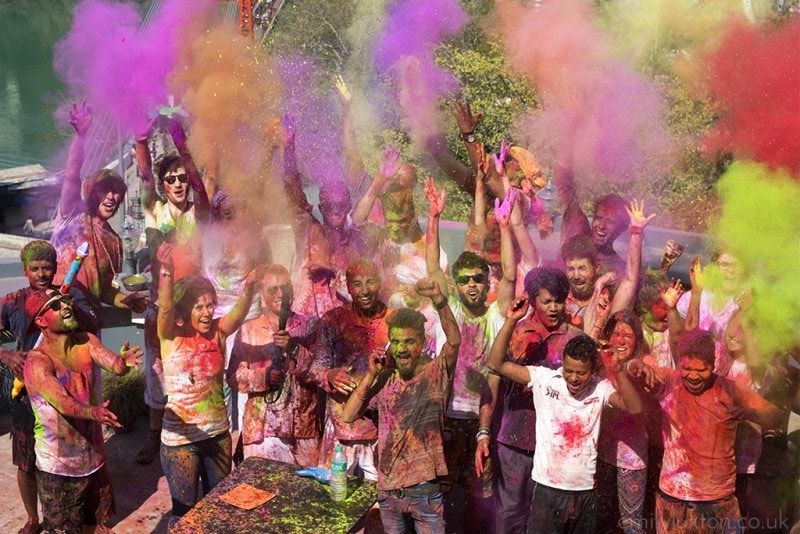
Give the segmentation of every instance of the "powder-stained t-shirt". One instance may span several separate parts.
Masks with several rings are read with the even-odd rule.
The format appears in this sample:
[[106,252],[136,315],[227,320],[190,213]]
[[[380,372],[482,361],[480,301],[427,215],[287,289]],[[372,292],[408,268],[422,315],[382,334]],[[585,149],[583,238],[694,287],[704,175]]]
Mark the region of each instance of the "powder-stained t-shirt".
[[664,413],[662,432],[664,443],[664,454],[659,486],[664,493],[678,499],[690,501],[709,501],[728,497],[735,492],[736,466],[734,446],[737,428],[742,417],[742,409],[763,409],[769,404],[754,392],[727,379],[716,377],[711,387],[697,396],[685,390],[678,370],[666,376],[663,390],[659,397],[659,402]]
[[313,317],[291,314],[286,322],[286,329],[296,347],[296,352],[283,357],[293,359],[293,364],[285,377],[280,396],[274,399],[267,393],[266,378],[272,365],[275,351],[273,327],[264,315],[243,325],[238,332],[235,339],[228,371],[228,381],[232,388],[249,396],[245,406],[242,431],[244,444],[261,443],[265,437],[298,438],[317,438],[318,434],[316,421],[318,396],[316,383],[310,379],[309,373],[316,334],[317,319]]
[[609,381],[592,375],[586,388],[576,397],[570,394],[561,368],[554,370],[537,366],[527,366],[531,379],[528,385],[533,391],[533,401],[536,411],[536,448],[534,453],[532,477],[534,481],[553,488],[572,491],[590,490],[594,488],[594,477],[596,469],[598,440],[602,410],[615,390]]
[[228,418],[223,392],[224,358],[215,339],[210,340],[198,334],[192,337],[175,337],[174,342],[174,350],[169,354],[161,348],[164,374],[164,391],[168,398],[164,414],[161,438],[164,445],[177,446],[200,441],[217,436],[228,431]]
[[442,435],[444,413],[450,382],[445,358],[438,357],[423,366],[412,379],[404,380],[397,371],[392,372],[379,392],[370,399],[369,407],[378,411],[378,477],[377,486],[379,490],[391,490],[415,485],[448,474],[443,450]]

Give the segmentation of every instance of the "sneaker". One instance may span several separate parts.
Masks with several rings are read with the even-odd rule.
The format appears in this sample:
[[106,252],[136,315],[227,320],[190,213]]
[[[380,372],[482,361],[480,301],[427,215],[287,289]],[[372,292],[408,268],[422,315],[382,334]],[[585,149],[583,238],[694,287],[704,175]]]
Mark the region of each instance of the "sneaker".
[[154,461],[160,455],[160,431],[151,430],[148,438],[144,445],[135,458],[136,462],[143,464],[148,464]]

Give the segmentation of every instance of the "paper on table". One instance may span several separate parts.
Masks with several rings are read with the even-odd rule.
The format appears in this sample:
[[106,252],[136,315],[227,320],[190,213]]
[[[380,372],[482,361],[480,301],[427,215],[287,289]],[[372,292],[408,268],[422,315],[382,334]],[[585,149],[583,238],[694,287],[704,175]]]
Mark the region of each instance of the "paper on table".
[[243,483],[219,497],[221,500],[234,506],[247,510],[253,509],[265,503],[278,494],[256,488],[248,484]]

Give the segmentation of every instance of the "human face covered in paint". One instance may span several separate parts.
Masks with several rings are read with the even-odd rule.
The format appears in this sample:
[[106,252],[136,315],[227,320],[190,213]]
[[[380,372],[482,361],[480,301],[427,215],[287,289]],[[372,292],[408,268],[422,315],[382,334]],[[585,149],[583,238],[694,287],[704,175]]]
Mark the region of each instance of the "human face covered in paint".
[[162,187],[167,198],[168,202],[179,208],[184,208],[188,200],[189,188],[187,173],[183,166],[179,166],[174,169],[166,172],[161,182]]
[[208,293],[203,293],[192,306],[190,314],[190,325],[193,330],[201,335],[205,335],[211,332],[213,317],[216,305],[212,294]]
[[714,377],[713,366],[696,357],[689,356],[681,357],[680,364],[680,372],[683,385],[688,392],[694,395],[699,395],[705,391],[712,385]]
[[72,302],[70,297],[57,292],[53,292],[51,297],[43,307],[35,319],[35,323],[43,329],[60,334],[71,332],[78,327],[78,323],[72,308]]
[[260,292],[262,308],[275,315],[279,315],[281,311],[281,305],[284,289],[291,291],[288,274],[273,274],[269,273],[264,276]]
[[549,330],[554,330],[560,327],[564,321],[565,307],[566,309],[565,301],[557,301],[548,289],[541,288],[538,292],[534,300],[534,313],[537,319]]
[[571,292],[574,298],[581,300],[585,300],[591,297],[596,276],[596,270],[590,259],[586,258],[580,258],[576,259],[572,259],[566,262],[565,273],[569,282]]
[[410,240],[411,230],[416,221],[416,216],[413,205],[407,203],[399,210],[390,210],[384,213],[385,225],[389,238],[394,242],[399,244],[408,242]]
[[114,216],[119,208],[122,201],[123,195],[120,193],[112,190],[105,193],[105,195],[101,197],[96,212],[97,217],[104,221],[108,220]]
[[473,309],[479,309],[485,307],[488,293],[489,285],[488,275],[480,268],[465,268],[459,270],[455,279],[457,291],[462,304],[468,308]]
[[668,320],[667,322],[668,310],[666,305],[663,301],[659,300],[647,311],[642,319],[643,324],[654,331],[661,332],[665,332],[668,327]]
[[615,326],[609,337],[609,343],[615,362],[623,362],[632,357],[636,344],[636,337],[631,327],[621,320],[616,322]]
[[727,294],[732,294],[740,292],[744,273],[740,260],[734,256],[724,252],[716,259],[716,265],[720,272],[723,292]]
[[425,343],[424,337],[415,328],[401,328],[395,327],[390,330],[389,335],[389,348],[398,370],[402,378],[407,380],[413,377],[416,369],[420,362],[421,356]]
[[606,204],[601,204],[597,206],[592,222],[592,239],[595,246],[600,248],[612,246],[613,242],[621,233],[624,227],[625,223],[623,218],[624,214],[617,213],[613,206]]
[[348,291],[352,299],[355,308],[368,316],[376,308],[380,301],[379,296],[381,285],[380,279],[376,270],[363,266],[359,266],[347,280]]
[[588,361],[584,361],[570,357],[566,353],[563,358],[562,369],[562,376],[566,382],[569,393],[574,397],[580,395],[586,388],[589,384],[593,371],[593,364]]
[[45,260],[31,260],[23,267],[23,271],[29,282],[31,288],[38,290],[43,290],[48,289],[51,285],[56,271],[56,267],[51,261]]
[[320,200],[319,209],[325,225],[338,230],[342,230],[346,225],[347,221],[347,217],[352,208],[351,202],[348,194],[344,193],[328,193],[321,196]]

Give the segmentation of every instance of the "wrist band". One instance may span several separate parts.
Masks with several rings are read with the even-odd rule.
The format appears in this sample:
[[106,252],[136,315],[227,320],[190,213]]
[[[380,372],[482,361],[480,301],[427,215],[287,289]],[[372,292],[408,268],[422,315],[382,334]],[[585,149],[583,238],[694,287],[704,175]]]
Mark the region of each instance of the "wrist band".
[[476,434],[476,440],[479,441],[482,439],[490,439],[490,434],[488,430],[480,429]]
[[641,228],[633,228],[632,226],[631,230],[631,234],[641,234],[643,233],[643,229]]
[[444,308],[444,307],[448,305],[448,301],[449,300],[445,299],[438,303],[434,303],[434,307],[436,310],[440,310]]

